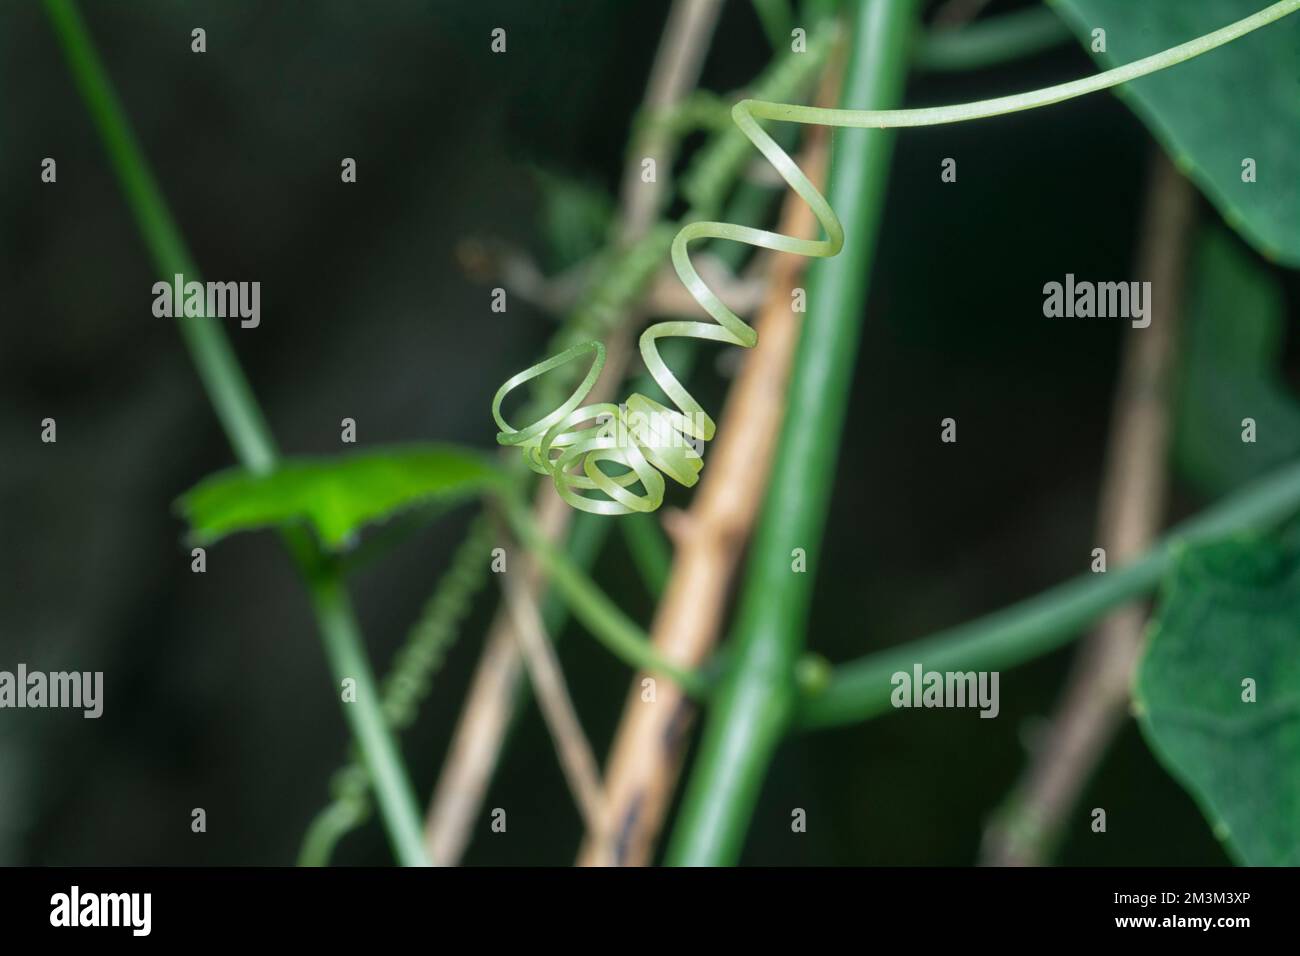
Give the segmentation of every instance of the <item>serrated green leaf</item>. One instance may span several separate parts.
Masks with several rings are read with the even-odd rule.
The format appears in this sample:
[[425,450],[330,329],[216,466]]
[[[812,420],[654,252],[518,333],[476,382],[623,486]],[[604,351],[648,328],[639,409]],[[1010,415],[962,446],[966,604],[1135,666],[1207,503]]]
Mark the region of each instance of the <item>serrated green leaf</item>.
[[451,446],[422,444],[389,447],[333,457],[285,459],[275,471],[260,476],[239,468],[222,471],[205,479],[178,499],[177,508],[190,525],[192,538],[200,543],[211,543],[231,533],[304,521],[315,529],[323,545],[333,551],[346,547],[365,524],[388,519],[399,512],[436,501],[451,503],[487,490],[500,480],[500,472],[483,453]]
[[[1220,210],[1226,221],[1265,256],[1293,267],[1300,267],[1300,150],[1296,149],[1300,122],[1300,15],[1293,15],[1193,60],[1121,87],[1119,93],[1174,160]],[[1265,0],[1051,0],[1054,6],[1089,50],[1094,29],[1105,29],[1107,52],[1092,55],[1107,68],[1148,56],[1241,19],[1267,6]],[[1242,161],[1255,159],[1257,182],[1242,182]]]
[[[1300,406],[1279,378],[1285,322],[1282,292],[1273,275],[1223,229],[1215,228],[1201,233],[1191,257],[1174,438],[1174,458],[1181,475],[1210,495],[1224,493],[1300,455]],[[1256,442],[1242,442],[1243,419],[1254,419]]]
[[[1180,556],[1166,585],[1136,682],[1136,704],[1146,740],[1168,769],[1192,793],[1217,835],[1239,861],[1251,865],[1300,865],[1300,559],[1271,540],[1242,538],[1188,550]],[[1245,680],[1254,681],[1255,702],[1246,701]]]

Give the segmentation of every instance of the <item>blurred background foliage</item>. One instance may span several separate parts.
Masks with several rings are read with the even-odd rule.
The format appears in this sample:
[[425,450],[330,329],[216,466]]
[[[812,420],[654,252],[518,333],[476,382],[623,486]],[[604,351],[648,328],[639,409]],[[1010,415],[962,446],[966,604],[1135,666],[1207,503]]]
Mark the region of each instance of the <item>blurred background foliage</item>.
[[[507,314],[490,313],[488,289],[465,275],[455,251],[467,237],[524,245],[550,270],[577,263],[600,241],[667,2],[303,3],[147,3],[84,2],[83,12],[169,202],[206,277],[262,281],[262,326],[231,332],[237,352],[287,454],[337,453],[340,418],[355,418],[361,447],[415,439],[492,447],[491,398],[499,382],[538,359],[554,321],[513,298]],[[11,92],[0,120],[0,243],[3,532],[0,666],[105,671],[106,708],[98,722],[60,711],[5,711],[0,722],[0,864],[288,863],[321,804],[348,739],[307,607],[289,561],[269,535],[238,535],[210,553],[206,575],[192,575],[172,499],[231,458],[172,325],[151,315],[150,263],[38,4],[0,4],[0,82]],[[1042,284],[1063,277],[1131,276],[1151,137],[1124,104],[1107,95],[983,123],[904,131],[899,138],[826,545],[808,645],[831,660],[850,658],[998,608],[1082,571],[1088,561],[1120,339],[1116,321],[1043,319]],[[1002,717],[924,710],[787,741],[777,756],[749,835],[744,862],[964,864],[974,861],[981,829],[1023,766],[1025,743],[1057,697],[1071,649],[1002,675]],[[1300,442],[1293,402],[1300,282],[1222,229],[1207,228],[1193,267],[1180,414],[1174,518],[1242,480],[1197,430],[1251,388],[1266,393],[1259,422]],[[1191,799],[1159,766],[1130,724],[1080,801],[1109,811],[1106,836],[1075,826],[1057,859],[1065,864],[1218,864],[1226,859]],[[570,863],[582,832],[542,723],[530,703],[486,801],[509,811],[508,835],[479,831],[466,863]],[[375,669],[383,673],[470,521],[461,509],[357,575],[352,584]],[[494,600],[491,589],[477,603],[402,748],[422,798],[432,790]],[[956,102],[1038,87],[1096,69],[1072,43],[1006,68],[912,78],[908,105]],[[628,671],[592,641],[564,639],[559,652],[591,743],[604,755],[626,692]],[[762,69],[771,52],[750,3],[728,0],[701,86],[725,94]],[[599,584],[641,622],[653,608],[617,535],[594,571]],[[391,856],[375,821],[339,845],[337,863],[386,863]],[[704,406],[719,407],[727,368],[703,361],[694,376]],[[959,182],[943,185],[935,172],[943,156],[959,157]],[[509,55],[488,55],[492,27],[509,28]],[[960,443],[939,444],[938,421],[958,418]],[[38,182],[42,157],[58,158],[57,186]],[[341,157],[358,158],[358,184],[339,183]],[[59,443],[40,444],[39,420],[57,418]],[[808,809],[808,834],[789,832],[792,806]],[[208,54],[189,52],[191,27],[207,29]],[[190,833],[190,808],[207,809],[208,834]],[[1228,314],[1241,322],[1239,337],[1212,322]],[[1219,215],[1199,198],[1202,223]]]

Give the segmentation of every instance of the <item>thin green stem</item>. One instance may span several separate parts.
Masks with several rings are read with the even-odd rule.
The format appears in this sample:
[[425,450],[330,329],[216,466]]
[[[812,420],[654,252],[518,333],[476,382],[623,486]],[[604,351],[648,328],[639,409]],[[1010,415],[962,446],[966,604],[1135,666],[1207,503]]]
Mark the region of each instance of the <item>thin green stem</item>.
[[[69,0],[44,0],[79,91],[98,130],[120,184],[160,278],[169,279],[177,273],[196,280],[200,277],[127,120],[125,113],[75,5]],[[253,472],[263,473],[273,468],[277,455],[274,439],[221,327],[209,319],[179,316],[176,320],[213,407],[241,462]]]
[[[567,538],[563,545],[563,553],[569,563],[585,575],[595,563],[606,543],[609,534],[613,529],[610,523],[597,516],[580,513],[574,516]],[[569,620],[569,609],[565,595],[553,587],[548,587],[542,602],[543,623],[554,641],[559,641]],[[524,686],[526,690],[530,685],[525,681]]]
[[549,577],[553,587],[564,596],[574,616],[613,654],[635,668],[658,673],[672,679],[691,695],[698,697],[707,693],[707,683],[700,675],[670,662],[655,649],[648,635],[629,618],[558,548],[551,544],[536,526],[528,510],[520,501],[503,499],[503,508],[512,528]]
[[[343,695],[343,712],[367,768],[381,813],[388,824],[391,841],[403,865],[422,865],[425,861],[421,819],[414,791],[381,706],[382,698],[374,680],[345,587],[338,575],[328,568],[309,576],[310,590],[327,657],[337,681],[352,680],[354,695]],[[311,547],[315,545],[304,536],[303,543]]]
[[[336,568],[323,560],[313,540],[299,531],[285,531],[284,538],[310,588],[314,613],[337,682],[350,677],[357,685],[357,703],[345,705],[344,712],[371,775],[395,853],[405,866],[424,863],[418,806],[397,746],[384,722],[355,619]],[[45,0],[45,5],[75,81],[103,141],[113,167],[160,278],[181,274],[195,281],[200,277],[75,5],[69,0]],[[221,326],[210,318],[181,318],[177,321],[206,393],[239,461],[252,472],[265,473],[275,468],[278,453],[266,421]]]
[[933,72],[954,72],[981,69],[1029,57],[1064,43],[1072,37],[1068,25],[1047,6],[1035,6],[977,21],[957,29],[925,31],[919,39],[914,63],[920,69]]
[[[820,536],[846,403],[888,171],[893,137],[880,132],[857,132],[839,136],[828,190],[842,211],[849,248],[844,256],[816,261],[808,277],[808,309],[792,371],[786,415],[764,509],[758,528],[734,637],[735,657],[715,695],[666,861],[676,865],[724,865],[736,860],[771,753],[789,726],[798,698],[794,669],[803,645],[803,620],[813,574],[792,574],[792,550],[813,548]],[[913,0],[864,0],[842,94],[843,101],[887,108],[901,97],[917,10]]]
[[1015,605],[969,623],[836,667],[826,688],[803,703],[799,716],[800,725],[811,729],[866,720],[890,710],[891,676],[917,662],[938,671],[997,670],[1023,663],[1064,644],[1115,607],[1151,591],[1168,570],[1181,548],[1232,534],[1269,529],[1300,512],[1300,465],[1293,465],[1255,483],[1172,529],[1150,552],[1123,567],[1102,573],[1087,573]]

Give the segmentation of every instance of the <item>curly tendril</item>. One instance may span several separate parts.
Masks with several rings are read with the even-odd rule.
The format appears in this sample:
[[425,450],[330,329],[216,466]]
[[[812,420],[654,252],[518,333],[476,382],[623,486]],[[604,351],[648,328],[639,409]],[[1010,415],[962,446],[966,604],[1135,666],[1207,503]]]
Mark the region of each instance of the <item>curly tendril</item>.
[[[1240,21],[1159,53],[1089,77],[1030,92],[953,106],[875,111],[818,108],[756,100],[740,100],[730,111],[734,123],[813,212],[827,238],[810,241],[737,224],[697,221],[681,227],[671,244],[671,261],[682,283],[713,321],[664,321],[645,329],[638,346],[650,376],[676,406],[675,410],[637,392],[620,405],[607,403],[583,404],[603,369],[606,351],[598,341],[582,343],[531,367],[507,380],[493,397],[492,414],[500,430],[496,440],[502,445],[519,446],[532,470],[551,477],[560,496],[575,508],[604,515],[655,511],[663,501],[665,475],[687,487],[696,484],[703,461],[692,440],[711,441],[717,426],[664,363],[656,343],[663,337],[685,337],[750,347],[757,343],[757,332],[724,304],[704,283],[689,258],[688,245],[698,239],[727,239],[770,250],[817,258],[836,256],[844,245],[843,227],[829,204],[783,149],[758,124],[762,120],[852,128],[901,128],[962,122],[1041,107],[1106,89],[1184,62],[1299,10],[1300,0],[1281,0]],[[593,357],[587,374],[562,405],[526,427],[518,430],[505,422],[500,406],[512,390],[546,373],[589,354]],[[612,476],[599,466],[605,461],[623,469]],[[587,490],[602,493],[604,497],[585,496]]]

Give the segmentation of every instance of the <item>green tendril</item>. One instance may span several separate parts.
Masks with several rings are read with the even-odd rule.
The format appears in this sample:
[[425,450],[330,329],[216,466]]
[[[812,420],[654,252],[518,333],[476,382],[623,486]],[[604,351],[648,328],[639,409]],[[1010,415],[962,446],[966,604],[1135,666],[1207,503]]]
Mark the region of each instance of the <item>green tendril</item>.
[[[758,125],[760,120],[850,128],[900,128],[963,122],[1046,106],[1122,84],[1194,58],[1297,11],[1300,0],[1282,0],[1240,21],[1159,53],[1089,77],[1025,93],[951,106],[877,111],[820,108],[756,100],[741,100],[731,110],[735,125],[813,212],[827,238],[810,241],[737,224],[697,221],[682,226],[671,243],[671,261],[686,289],[714,322],[668,320],[649,327],[640,337],[640,352],[650,376],[676,406],[676,411],[638,392],[622,403],[581,404],[596,382],[604,362],[604,347],[596,341],[577,345],[512,377],[497,391],[492,407],[500,445],[520,446],[531,469],[551,477],[560,496],[576,509],[608,515],[655,511],[663,501],[665,475],[687,488],[696,483],[703,461],[694,443],[712,440],[716,424],[664,363],[657,342],[666,337],[690,338],[751,347],[757,343],[757,332],[723,303],[701,279],[688,256],[689,243],[702,239],[725,239],[765,249],[817,258],[837,256],[844,243],[843,229],[833,210],[788,154]],[[513,389],[587,354],[594,355],[587,376],[558,408],[519,430],[506,422],[500,406]],[[612,474],[600,465],[613,465]]]

